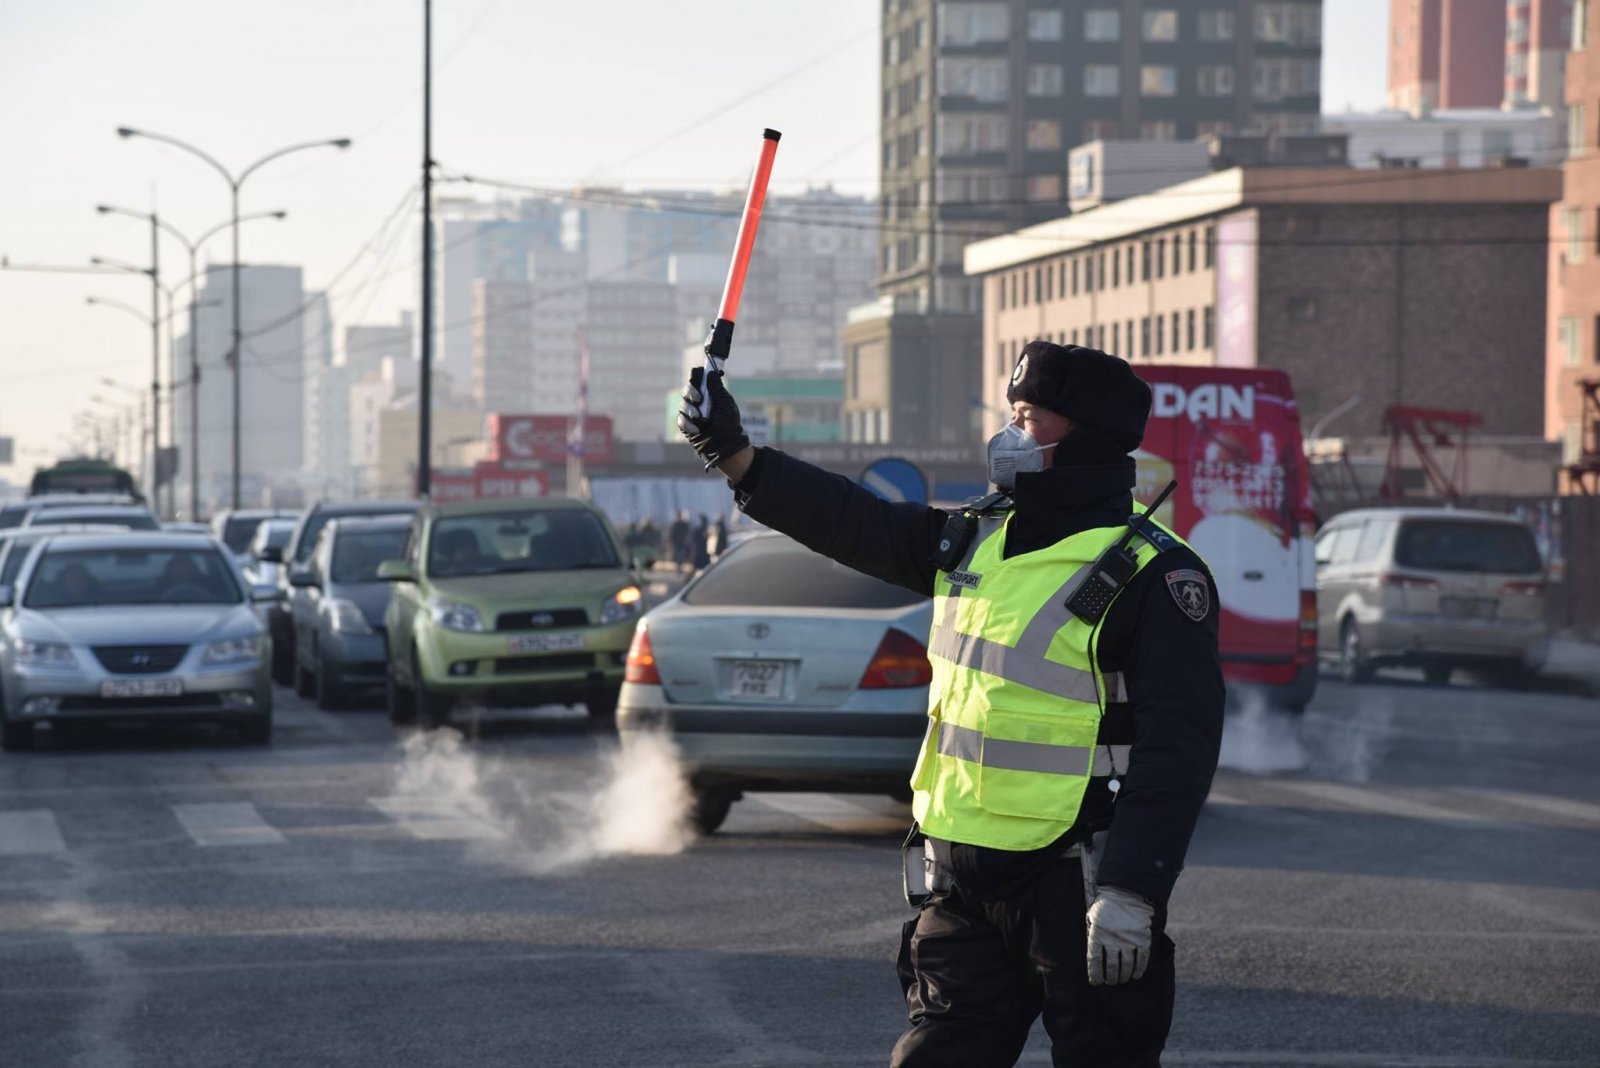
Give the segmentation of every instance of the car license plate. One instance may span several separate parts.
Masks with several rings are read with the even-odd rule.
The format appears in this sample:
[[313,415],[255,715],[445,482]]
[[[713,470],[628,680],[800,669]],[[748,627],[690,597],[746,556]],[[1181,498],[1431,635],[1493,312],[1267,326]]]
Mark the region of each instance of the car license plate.
[[1493,619],[1499,603],[1494,599],[1456,597],[1444,596],[1439,599],[1440,614],[1452,618],[1479,619]]
[[564,634],[534,634],[515,636],[508,639],[509,650],[513,653],[547,653],[584,650],[586,642],[583,633],[566,633]]
[[782,698],[785,678],[785,665],[782,661],[757,660],[753,661],[736,661],[732,664],[731,687],[730,697],[763,700],[777,700]]
[[171,697],[180,696],[183,692],[183,683],[181,679],[120,679],[103,681],[101,685],[101,697],[105,699]]

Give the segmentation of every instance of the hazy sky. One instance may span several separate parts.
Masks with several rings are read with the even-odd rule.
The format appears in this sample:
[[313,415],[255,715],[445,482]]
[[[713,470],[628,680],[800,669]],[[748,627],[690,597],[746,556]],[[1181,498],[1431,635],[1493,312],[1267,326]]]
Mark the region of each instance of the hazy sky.
[[[244,260],[303,264],[308,288],[320,288],[357,255],[360,259],[331,292],[336,325],[389,320],[416,302],[409,270],[369,282],[402,262],[367,244],[415,181],[420,160],[421,2],[402,0],[55,0],[0,5],[0,251],[14,263],[86,264],[91,255],[146,262],[148,229],[133,219],[97,216],[97,202],[159,212],[191,236],[227,218],[227,185],[201,162],[152,142],[117,138],[117,125],[147,128],[192,142],[235,169],[285,144],[316,138],[352,137],[351,150],[306,152],[266,167],[244,186],[243,210],[288,209],[287,221],[246,224]],[[528,3],[524,0],[435,0],[435,155],[443,169],[556,186],[584,179],[627,185],[742,186],[763,125],[784,130],[774,186],[791,192],[826,181],[847,192],[872,193],[876,186],[878,0],[613,0],[605,4]],[[97,383],[102,375],[148,390],[149,330],[126,313],[84,304],[90,294],[148,307],[145,278],[0,272],[0,433],[18,438],[19,463],[0,476],[23,480],[36,462],[65,448],[73,412],[92,408],[91,394],[121,395]],[[1326,110],[1378,107],[1383,94],[1385,0],[1325,0],[1324,102]],[[162,248],[166,280],[178,281],[181,249],[169,240]],[[207,246],[217,263],[227,260],[226,235]],[[701,118],[693,132],[650,148]]]

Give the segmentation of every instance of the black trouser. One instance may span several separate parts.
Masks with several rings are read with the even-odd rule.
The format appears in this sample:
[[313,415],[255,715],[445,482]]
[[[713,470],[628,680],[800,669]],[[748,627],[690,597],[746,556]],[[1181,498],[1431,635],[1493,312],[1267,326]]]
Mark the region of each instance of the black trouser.
[[1143,978],[1121,986],[1090,986],[1087,979],[1084,889],[1078,859],[1069,858],[1048,866],[1034,879],[1001,900],[969,901],[957,889],[923,906],[917,918],[906,924],[897,968],[907,997],[910,1025],[893,1049],[892,1068],[947,1066],[954,1068],[1007,1068],[1019,1058],[1034,1020],[1042,1013],[1056,1068],[1156,1068],[1170,1027],[1174,992],[1174,946],[1164,932],[1165,908],[1156,910],[1153,958]]

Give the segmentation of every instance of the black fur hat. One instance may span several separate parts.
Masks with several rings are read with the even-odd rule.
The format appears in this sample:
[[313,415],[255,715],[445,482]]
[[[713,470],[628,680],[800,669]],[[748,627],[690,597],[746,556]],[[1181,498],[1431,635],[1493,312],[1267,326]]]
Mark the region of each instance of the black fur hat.
[[1142,442],[1153,396],[1148,385],[1139,378],[1125,360],[1094,349],[1035,340],[1027,344],[1017,362],[1006,393],[1007,402],[1025,401],[1068,417],[1074,425],[1099,430],[1126,454],[1135,451]]

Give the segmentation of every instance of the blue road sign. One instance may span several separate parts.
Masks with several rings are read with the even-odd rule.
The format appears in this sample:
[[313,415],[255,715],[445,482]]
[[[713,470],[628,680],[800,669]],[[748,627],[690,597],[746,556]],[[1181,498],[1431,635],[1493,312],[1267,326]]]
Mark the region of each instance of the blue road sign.
[[875,461],[864,470],[860,480],[861,484],[880,498],[892,502],[909,502],[926,504],[929,498],[928,481],[921,469],[907,460],[892,457]]

